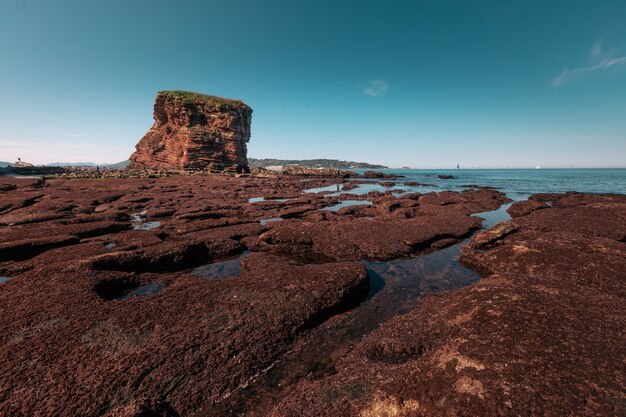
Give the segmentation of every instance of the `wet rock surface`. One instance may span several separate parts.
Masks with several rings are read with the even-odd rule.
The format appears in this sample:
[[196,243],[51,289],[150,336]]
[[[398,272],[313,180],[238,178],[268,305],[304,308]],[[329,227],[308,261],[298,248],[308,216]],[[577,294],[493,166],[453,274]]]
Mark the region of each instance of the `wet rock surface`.
[[461,249],[463,262],[480,272],[485,278],[462,289],[424,297],[417,308],[386,322],[356,345],[353,350],[336,363],[333,373],[318,379],[308,378],[293,386],[266,414],[274,416],[351,415],[443,416],[454,415],[491,416],[561,416],[565,415],[610,416],[624,414],[624,372],[623,359],[626,355],[623,333],[626,323],[626,247],[624,243],[626,228],[626,196],[566,195],[535,196],[534,201],[550,201],[553,206],[543,207],[477,234]]
[[[509,199],[498,191],[487,189],[396,196],[391,193],[340,194],[341,185],[353,183],[340,177],[303,177],[292,175],[267,177],[171,176],[158,178],[57,179],[43,182],[3,178],[0,209],[0,278],[0,328],[0,414],[20,416],[356,415],[441,415],[456,410],[510,414],[524,403],[536,414],[551,409],[545,399],[560,398],[554,380],[572,375],[608,395],[603,398],[577,387],[594,400],[585,406],[591,411],[606,410],[607,398],[619,398],[620,378],[605,382],[622,356],[615,329],[623,328],[623,284],[615,280],[624,270],[624,200],[612,196],[562,195],[538,196],[536,201],[551,204],[511,220],[490,234],[481,231],[463,251],[463,260],[488,278],[462,289],[423,298],[419,296],[469,284],[480,277],[449,258],[459,256],[460,242],[481,227],[481,219],[471,214],[497,209]],[[571,383],[561,396],[561,411],[580,405]],[[569,345],[572,330],[596,325],[576,348]],[[573,361],[564,356],[555,363],[544,353],[560,349],[582,359]],[[561,272],[560,258],[581,267],[573,276]],[[372,203],[325,211],[347,199]],[[521,263],[510,258],[536,250],[546,252]],[[574,308],[564,310],[570,301],[587,313],[585,323]],[[547,368],[550,385],[539,382],[540,367]],[[564,314],[572,324],[560,325],[554,314]],[[422,278],[410,286],[405,278],[414,274]],[[518,370],[525,367],[537,373],[529,376]],[[158,221],[154,228],[134,226]],[[304,190],[332,188],[315,194]]]

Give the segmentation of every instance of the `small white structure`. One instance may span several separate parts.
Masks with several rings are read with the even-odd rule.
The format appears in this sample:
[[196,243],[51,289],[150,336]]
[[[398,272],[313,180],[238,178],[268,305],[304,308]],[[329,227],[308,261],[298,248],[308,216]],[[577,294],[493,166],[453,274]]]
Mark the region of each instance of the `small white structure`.
[[17,160],[18,158],[17,162],[15,162],[13,166],[16,167],[33,167],[33,164],[27,162],[23,162],[18,156]]

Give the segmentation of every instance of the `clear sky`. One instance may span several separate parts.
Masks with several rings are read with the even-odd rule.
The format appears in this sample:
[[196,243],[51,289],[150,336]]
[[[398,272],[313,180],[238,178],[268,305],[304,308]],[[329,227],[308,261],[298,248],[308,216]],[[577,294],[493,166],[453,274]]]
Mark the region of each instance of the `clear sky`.
[[421,168],[477,167],[626,166],[626,0],[523,0],[413,0],[409,1],[183,0],[0,0],[0,161],[13,161],[19,156],[32,163],[92,161],[100,163],[126,160],[152,122],[152,103],[157,90],[182,89],[241,99],[254,109],[249,156],[298,159],[335,158]]

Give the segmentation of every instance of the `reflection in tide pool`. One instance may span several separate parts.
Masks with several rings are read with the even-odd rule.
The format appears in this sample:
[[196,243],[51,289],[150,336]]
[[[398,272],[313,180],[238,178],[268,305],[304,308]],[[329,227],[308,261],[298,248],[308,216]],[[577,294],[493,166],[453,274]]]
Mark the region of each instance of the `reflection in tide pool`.
[[[343,188],[343,184],[334,184],[327,186],[308,189],[303,190],[303,193],[310,193],[331,192],[340,192]],[[334,194],[329,194],[332,195]]]
[[161,224],[159,221],[145,222],[145,219],[147,215],[147,211],[142,211],[142,212],[131,215],[131,221],[133,224],[133,230],[152,230],[158,228]]
[[324,210],[336,212],[342,208],[351,206],[360,205],[368,205],[366,206],[372,205],[372,202],[367,200],[345,200],[338,204],[328,207],[321,209]]
[[131,215],[131,222],[143,222],[145,219],[147,215],[147,211],[144,210],[143,212],[137,213]]
[[118,299],[121,300],[126,300],[134,297],[147,296],[155,294],[166,288],[166,285],[159,283],[154,282],[147,284],[143,285],[129,292],[123,296]]
[[245,251],[240,255],[233,259],[216,262],[199,267],[192,270],[193,275],[206,279],[220,279],[227,278],[239,275],[241,268],[241,261],[252,252],[249,251]]
[[133,228],[135,230],[152,230],[158,228],[162,224],[158,221],[154,221],[152,222],[144,222],[134,225]]
[[15,277],[0,277],[0,283],[4,283],[14,278]]
[[466,241],[429,254],[415,257],[384,262],[374,261],[365,261],[364,265],[370,276],[370,292],[369,297],[373,297],[384,288],[387,293],[381,296],[393,298],[398,305],[414,306],[413,297],[461,287],[468,285],[479,280],[481,275],[461,265],[459,261],[460,255],[460,248],[468,241]]
[[155,229],[160,226],[161,226],[161,222],[146,222],[146,215],[149,213],[145,210],[140,213],[136,213],[131,216],[131,221],[133,224],[133,230],[151,230]]
[[492,227],[501,222],[506,221],[511,219],[511,217],[506,210],[514,203],[509,203],[500,207],[499,209],[491,211],[475,213],[471,216],[476,216],[485,219],[482,225],[482,229],[486,230]]
[[264,225],[268,223],[282,221],[285,219],[279,218],[269,218],[267,219],[262,219],[258,222],[262,225]]

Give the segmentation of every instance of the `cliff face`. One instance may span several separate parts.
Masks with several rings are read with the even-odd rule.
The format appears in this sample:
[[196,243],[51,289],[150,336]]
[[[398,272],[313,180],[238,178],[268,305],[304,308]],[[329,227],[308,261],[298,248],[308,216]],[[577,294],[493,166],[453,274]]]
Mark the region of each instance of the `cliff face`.
[[154,108],[154,124],[136,146],[136,150],[130,158],[129,169],[151,168],[224,171],[248,172],[247,143],[250,138],[250,129],[252,109],[241,101],[181,91],[161,91],[156,96]]

